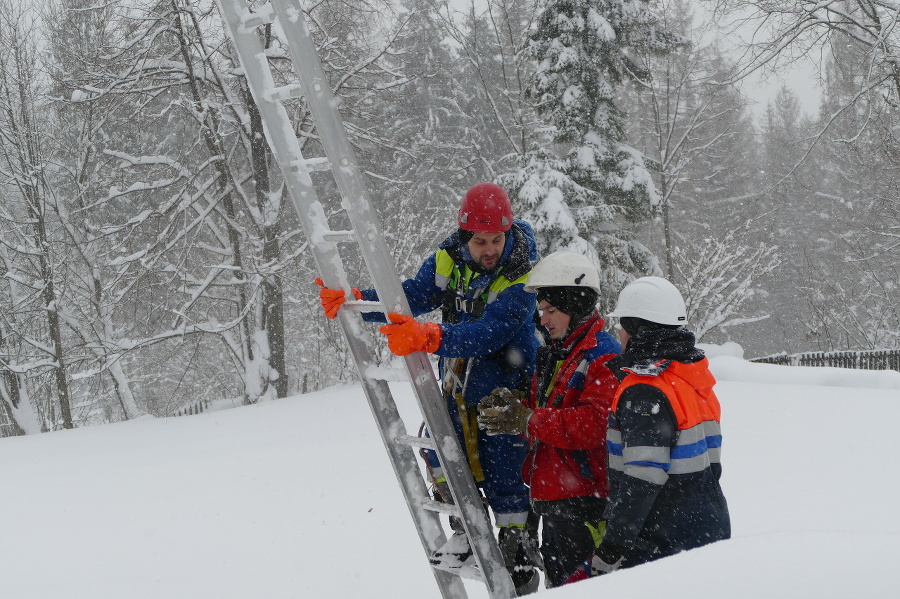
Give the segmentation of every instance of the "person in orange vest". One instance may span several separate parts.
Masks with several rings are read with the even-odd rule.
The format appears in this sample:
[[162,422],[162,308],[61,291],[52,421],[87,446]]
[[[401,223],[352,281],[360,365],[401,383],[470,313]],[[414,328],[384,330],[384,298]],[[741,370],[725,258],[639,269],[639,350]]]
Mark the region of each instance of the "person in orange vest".
[[694,334],[685,328],[686,310],[682,296],[674,285],[661,277],[642,277],[627,285],[621,292],[615,309],[609,316],[618,318],[621,329],[619,337],[623,347],[620,369],[624,376],[613,400],[607,431],[610,494],[605,514],[607,521],[605,535],[593,555],[568,581],[610,573],[731,537],[729,510],[720,484],[722,436],[720,426],[720,405],[713,389],[715,381],[703,352],[696,347]]

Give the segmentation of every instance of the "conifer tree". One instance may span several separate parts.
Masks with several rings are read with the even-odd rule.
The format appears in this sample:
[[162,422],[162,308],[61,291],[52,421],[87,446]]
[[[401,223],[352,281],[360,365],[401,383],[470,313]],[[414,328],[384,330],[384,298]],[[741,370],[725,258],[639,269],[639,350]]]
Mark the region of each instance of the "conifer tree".
[[389,161],[385,166],[394,177],[385,187],[383,196],[385,232],[394,251],[402,275],[413,275],[426,252],[433,251],[436,239],[446,234],[454,221],[459,198],[467,183],[472,179],[473,138],[469,121],[459,103],[461,85],[454,64],[457,60],[444,40],[446,36],[429,0],[407,0],[403,3],[402,28],[391,48],[396,71],[403,76],[382,105],[383,113],[380,117],[391,136]]
[[521,56],[534,62],[535,70],[526,87],[525,93],[545,124],[533,146],[521,159],[519,171],[501,178],[538,231],[542,253],[568,248],[591,256],[599,266],[611,294],[634,275],[660,272],[656,259],[646,247],[636,241],[628,226],[647,217],[657,209],[660,199],[642,153],[628,144],[625,138],[625,113],[616,98],[626,80],[645,81],[647,74],[628,52],[667,52],[680,42],[678,38],[663,31],[646,0],[541,0],[543,10]]

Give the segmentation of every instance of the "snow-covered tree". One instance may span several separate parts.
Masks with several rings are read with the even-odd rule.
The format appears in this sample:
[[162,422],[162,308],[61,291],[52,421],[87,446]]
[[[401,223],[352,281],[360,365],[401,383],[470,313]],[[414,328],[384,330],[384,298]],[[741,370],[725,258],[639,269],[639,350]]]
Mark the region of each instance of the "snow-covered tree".
[[[706,0],[721,25],[739,33],[753,32],[740,47],[742,75],[756,71],[771,73],[786,65],[805,61],[825,84],[823,102],[817,119],[801,119],[795,97],[783,89],[766,112],[762,129],[765,186],[778,216],[773,225],[785,256],[782,267],[770,278],[771,302],[782,307],[770,322],[761,323],[759,333],[775,343],[774,352],[871,347],[875,330],[882,330],[898,299],[890,281],[896,279],[896,239],[889,236],[898,229],[894,210],[897,194],[897,108],[900,97],[900,40],[895,33],[900,17],[900,3],[895,1],[841,0],[822,2],[811,0],[781,0],[761,3],[747,0]],[[796,302],[798,288],[805,302]]]
[[762,301],[749,308],[750,301],[763,292],[760,281],[778,265],[771,236],[765,234],[772,217],[760,220],[759,213],[771,212],[757,186],[758,156],[756,135],[746,100],[731,79],[736,68],[707,24],[696,20],[687,0],[666,0],[657,4],[660,19],[666,28],[691,42],[667,54],[644,52],[639,55],[643,69],[651,74],[646,84],[628,85],[626,97],[632,110],[628,123],[628,136],[645,149],[657,166],[654,175],[660,197],[660,216],[639,233],[650,248],[665,254],[665,275],[682,288],[688,302],[690,327],[700,336],[725,333],[727,326],[759,322],[770,314]]
[[862,257],[861,248],[849,237],[842,240],[845,244],[839,271],[811,258],[806,261],[797,282],[803,312],[801,322],[806,327],[803,339],[810,350],[830,351],[852,349],[894,349],[900,345],[900,290],[898,284],[898,270],[896,266],[874,257]]
[[428,0],[409,0],[404,3],[400,32],[391,47],[395,70],[403,78],[390,91],[381,104],[383,120],[391,140],[390,180],[378,186],[382,198],[384,229],[395,257],[398,271],[404,276],[413,276],[423,259],[454,225],[459,199],[467,186],[478,174],[475,147],[478,141],[471,121],[460,104],[463,84],[458,78],[457,58],[448,43],[445,26],[434,10],[434,3]]
[[0,265],[7,273],[0,284],[0,356],[0,437],[24,434],[35,434],[41,432],[41,420],[30,398],[28,379],[31,370],[32,358],[29,341],[21,333],[25,316],[20,309],[24,296],[19,293],[20,285],[9,270],[13,263],[10,248],[0,242]]
[[736,68],[723,49],[722,42],[705,23],[697,22],[688,0],[666,0],[658,3],[658,11],[665,28],[690,40],[690,44],[666,54],[644,52],[639,55],[642,66],[651,75],[646,85],[629,85],[627,97],[631,110],[627,132],[657,165],[654,176],[660,197],[660,231],[657,226],[649,227],[642,236],[653,250],[663,246],[666,276],[675,277],[674,252],[684,240],[718,235],[755,216],[745,207],[762,197],[753,188],[758,170],[755,132],[747,102],[736,85],[729,82]]
[[[527,34],[533,26],[538,10],[535,0],[490,0],[485,3],[469,0],[464,16],[455,20],[448,18],[450,33],[459,48],[459,80],[465,84],[461,89],[463,110],[474,122],[473,138],[477,140],[475,149],[483,174],[480,180],[491,180],[513,165],[512,160],[526,152],[538,122],[534,110],[524,98],[524,86],[534,66],[527,60],[523,60],[518,50],[527,42]],[[483,5],[485,10],[479,12],[475,7]]]
[[816,127],[822,134],[811,155],[812,161],[819,166],[812,232],[797,275],[805,302],[800,316],[810,347],[823,350],[858,349],[877,349],[897,347],[897,323],[900,300],[898,246],[895,233],[899,224],[897,209],[899,161],[897,155],[897,127],[900,116],[889,96],[859,92],[871,59],[868,46],[856,39],[833,44],[825,76],[823,99]]
[[[243,144],[236,153],[227,137],[241,130],[230,107],[241,104],[227,87],[201,32],[199,6],[177,1],[138,4],[114,3],[106,6],[64,5],[52,21],[57,65],[58,108],[65,116],[73,143],[63,161],[60,183],[66,186],[86,227],[86,238],[104,240],[93,254],[84,256],[86,267],[96,274],[94,282],[86,285],[79,308],[102,321],[127,322],[121,318],[132,309],[142,316],[129,322],[127,339],[119,343],[99,331],[115,331],[118,326],[92,327],[81,334],[93,345],[104,348],[105,362],[117,367],[160,343],[178,344],[187,336],[208,336],[223,343],[242,374],[242,391],[248,402],[269,393],[271,365],[257,358],[269,353],[266,336],[256,334],[258,312],[255,308],[262,277],[252,264],[244,216],[255,214],[254,196],[245,189],[250,155]],[[158,374],[151,372],[133,379],[140,390]],[[122,127],[129,117],[143,126]]]
[[639,51],[664,53],[670,50],[681,41],[663,30],[646,0],[543,0],[538,22],[522,54],[536,65],[525,91],[546,126],[533,138],[526,154],[521,157],[518,171],[503,176],[501,180],[525,209],[525,216],[537,227],[542,252],[569,249],[590,255],[599,266],[611,299],[628,279],[639,274],[660,273],[656,259],[645,246],[637,242],[628,226],[653,214],[661,201],[642,153],[626,142],[625,112],[616,99],[625,81],[645,81],[648,75],[631,53]]
[[[314,294],[310,275],[302,279],[293,273],[306,246],[294,220],[279,175],[268,154],[258,114],[242,80],[213,2],[164,1],[147,2],[127,1],[80,7],[80,13],[96,15],[113,6],[111,18],[89,21],[95,26],[104,25],[114,33],[99,41],[96,56],[90,51],[61,67],[61,105],[91,132],[95,151],[83,166],[71,159],[72,182],[78,172],[87,172],[95,194],[84,212],[112,247],[105,255],[111,281],[103,291],[114,300],[115,319],[125,321],[128,343],[119,346],[121,360],[141,367],[134,381],[138,392],[165,413],[177,405],[206,397],[238,396],[248,403],[289,394],[291,373],[304,370],[305,350],[286,352],[285,347],[304,348],[308,335],[298,328],[290,338],[284,327],[289,317],[301,322],[320,316],[306,309]],[[309,15],[327,70],[335,79],[334,87],[351,117],[351,138],[367,143],[376,138],[370,116],[373,92],[385,87],[372,83],[385,72],[376,63],[383,51],[365,33],[383,12],[371,2],[324,2]],[[278,33],[272,27],[261,32],[279,84],[294,83]],[[305,151],[320,149],[307,110],[300,100],[287,103]],[[346,370],[327,365],[320,370],[328,377]],[[307,292],[309,300],[284,299]],[[90,125],[91,115],[104,123]]]
[[7,369],[32,375],[42,382],[43,391],[41,399],[44,426],[73,428],[71,377],[64,338],[61,298],[65,284],[64,264],[69,255],[56,243],[59,224],[55,217],[56,198],[49,180],[51,164],[50,124],[45,100],[45,81],[40,77],[41,67],[35,16],[28,8],[3,0],[0,4],[0,52],[5,58],[0,69],[0,173],[2,177],[4,202],[0,206],[0,241],[5,247],[1,257],[10,311],[6,324],[7,334],[15,337],[13,344],[26,350],[32,358],[25,364],[15,364],[19,356],[6,358]]
[[776,246],[766,242],[750,243],[745,239],[749,226],[729,231],[724,237],[707,237],[681,244],[675,248],[673,265],[687,308],[687,319],[698,340],[716,330],[723,332],[729,327],[757,323],[770,317],[769,311],[748,315],[748,307],[755,296],[760,295],[764,298],[769,295],[760,286],[760,280],[778,267],[780,263]]
[[865,48],[865,67],[858,74],[859,90],[865,93],[877,90],[900,98],[900,40],[895,33],[900,20],[900,2],[894,0],[770,0],[763,2],[755,0],[701,0],[715,15],[723,31],[734,33],[733,40],[737,42],[749,37],[738,49],[742,55],[742,76],[760,70],[774,71],[799,60],[823,66],[823,61],[829,54],[829,47],[851,41]]

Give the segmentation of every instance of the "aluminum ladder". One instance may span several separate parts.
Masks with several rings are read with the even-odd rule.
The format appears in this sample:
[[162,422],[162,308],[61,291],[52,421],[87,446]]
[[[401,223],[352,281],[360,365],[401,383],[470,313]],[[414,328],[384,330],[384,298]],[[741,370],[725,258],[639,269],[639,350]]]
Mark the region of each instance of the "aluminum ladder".
[[[362,381],[362,385],[427,557],[447,540],[438,516],[442,513],[459,517],[469,538],[477,568],[464,567],[455,572],[432,568],[444,599],[465,599],[467,595],[461,577],[476,578],[484,583],[491,599],[506,599],[517,596],[511,578],[506,569],[488,517],[453,428],[442,394],[427,355],[421,351],[405,357],[405,363],[423,419],[432,437],[424,438],[407,434],[388,385],[375,360],[372,334],[353,311],[411,312],[371,202],[311,35],[299,0],[272,0],[251,10],[246,0],[218,0],[219,8],[233,40],[250,91],[258,107],[269,146],[281,170],[292,201],[311,244],[313,255],[326,287],[351,291],[337,244],[356,241],[378,293],[380,302],[347,301],[337,315]],[[304,97],[327,157],[304,158],[287,112],[281,101]],[[330,169],[340,193],[342,206],[352,226],[352,231],[332,231],[315,190],[310,172]],[[298,84],[277,87],[257,28],[270,24],[287,47]],[[440,503],[431,499],[414,448],[431,448],[437,453],[455,504]]]

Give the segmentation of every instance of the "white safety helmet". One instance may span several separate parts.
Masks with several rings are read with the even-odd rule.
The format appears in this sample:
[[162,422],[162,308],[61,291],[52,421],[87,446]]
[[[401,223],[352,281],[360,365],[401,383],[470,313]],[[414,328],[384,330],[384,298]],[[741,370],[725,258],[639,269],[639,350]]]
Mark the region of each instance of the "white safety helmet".
[[639,318],[654,323],[665,325],[686,325],[686,307],[681,294],[673,284],[664,278],[654,276],[640,277],[629,284],[620,292],[615,310],[607,316],[614,317],[628,317]]
[[541,259],[533,268],[524,289],[529,292],[535,293],[539,289],[545,287],[587,287],[601,294],[599,282],[599,275],[595,267],[587,257],[579,253],[568,251],[557,251]]

